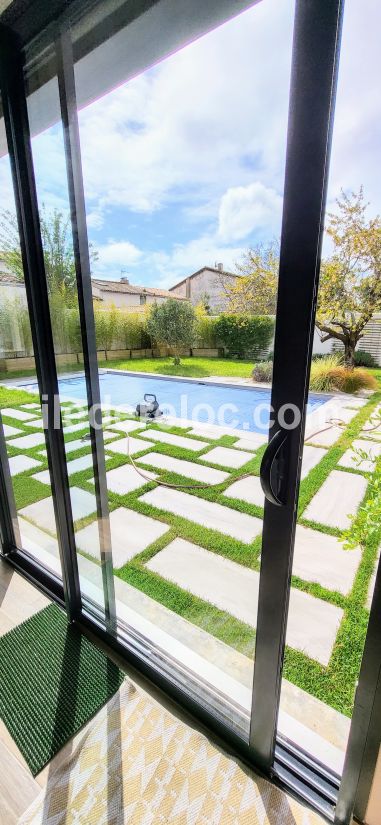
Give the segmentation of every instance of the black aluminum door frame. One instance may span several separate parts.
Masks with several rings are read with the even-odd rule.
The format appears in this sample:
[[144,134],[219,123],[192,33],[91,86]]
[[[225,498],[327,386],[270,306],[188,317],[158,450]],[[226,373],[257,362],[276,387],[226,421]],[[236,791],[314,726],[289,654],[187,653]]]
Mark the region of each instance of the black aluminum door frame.
[[100,386],[99,381],[89,251],[79,133],[72,46],[70,32],[66,26],[60,32],[55,45],[62,125],[64,135],[65,157],[69,197],[80,318],[83,357],[86,385],[93,464],[103,590],[106,626],[109,631],[115,633],[117,624],[116,619],[115,594],[105,458],[103,434],[100,424],[102,416]]
[[[45,435],[60,558],[66,609],[69,620],[73,621],[79,617],[81,610],[81,599],[69,483],[66,463],[61,411],[57,403],[59,399],[58,381],[42,242],[24,81],[22,56],[16,39],[9,30],[0,26],[0,67],[1,95],[10,161],[25,283],[39,391],[47,417],[45,425]],[[3,454],[2,475],[7,485],[7,463]],[[17,538],[11,530],[11,524],[8,518],[8,535],[10,540]],[[12,498],[9,506],[14,510]],[[55,415],[58,406],[59,416]],[[4,455],[4,443],[1,450]]]
[[[343,12],[343,0],[297,0],[295,20],[282,226],[271,404],[274,423],[261,469],[262,485],[266,494],[263,529],[250,739],[256,762],[267,772],[273,764],[280,696],[291,579],[300,476],[320,265],[327,186]],[[285,428],[280,421],[280,413],[285,406],[292,405],[300,412],[300,423],[293,429]]]
[[[289,432],[282,449],[289,463],[287,475],[277,492],[287,501],[283,508],[266,501],[257,637],[256,664],[254,678],[251,748],[254,763],[268,771],[272,768],[292,562],[292,552],[309,372],[322,237],[322,223],[325,203],[342,12],[341,0],[324,3],[314,0],[297,0],[295,29],[282,236],[272,404],[276,413],[283,404],[299,400],[302,417],[299,427]],[[348,750],[340,792],[336,822],[341,824],[349,821],[357,787],[356,811],[362,816],[375,758],[375,740],[370,735],[372,722],[380,716],[380,667],[378,618],[381,599],[381,574],[379,570],[357,694]],[[19,76],[11,94],[12,111],[8,111],[8,139],[13,152],[13,174],[17,199],[24,201],[27,188],[31,186],[32,197],[28,196],[30,216],[38,218],[33,171],[24,92]],[[54,442],[54,449],[49,459],[60,486],[65,487],[63,439],[61,427],[58,436],[48,435],[49,443]],[[37,370],[45,369],[43,386],[52,391],[57,379],[56,369],[50,354],[36,347]],[[34,236],[23,237],[26,227],[22,224],[26,277],[30,291],[31,270],[27,255],[41,253],[39,233],[33,225]],[[11,535],[14,522],[13,496],[8,495],[8,514],[0,508],[2,536]],[[77,585],[76,561],[70,551],[71,535],[69,545],[64,543],[63,558]],[[28,296],[33,327],[41,338],[42,332],[35,302]],[[46,299],[40,256],[37,285],[31,285],[34,293],[43,295],[46,310]],[[79,145],[74,134],[66,146],[72,163],[78,160]],[[2,492],[9,488],[9,477],[6,471],[0,477]],[[74,212],[79,211],[83,220],[83,205],[74,194]],[[73,529],[69,508],[64,533]],[[21,124],[21,138],[15,135],[15,123]],[[43,319],[51,333],[49,312]],[[300,322],[296,330],[295,318],[298,314]],[[14,78],[14,66],[9,75]],[[76,254],[82,255],[79,245]]]

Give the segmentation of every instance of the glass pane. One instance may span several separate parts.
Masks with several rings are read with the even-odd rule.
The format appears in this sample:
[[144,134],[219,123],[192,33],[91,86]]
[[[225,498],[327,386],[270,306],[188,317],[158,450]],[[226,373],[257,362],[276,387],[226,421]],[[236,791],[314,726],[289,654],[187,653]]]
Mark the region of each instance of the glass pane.
[[[380,67],[379,46],[372,24],[372,9],[348,4],[345,10],[322,267],[318,297],[318,320],[321,328],[316,330],[310,385],[311,394],[318,390],[327,393],[327,401],[307,423],[294,558],[288,636],[304,627],[308,640],[304,650],[286,649],[278,731],[339,774],[342,770],[371,601],[375,566],[379,557],[380,530],[366,528],[360,503],[368,496],[372,497],[379,472],[377,461],[380,451],[377,414],[379,402],[377,375],[368,368],[372,355],[380,365],[378,342],[379,316],[374,314],[357,346],[365,366],[363,375],[343,369],[343,328],[335,323],[358,327],[359,313],[370,303],[365,290],[360,291],[364,276],[376,280],[371,257],[365,260],[369,245],[368,224],[380,211],[379,191],[374,176],[378,148],[375,137],[378,128],[377,83]],[[294,628],[297,598],[303,606],[303,623]],[[319,631],[319,646],[312,646],[314,627]],[[326,337],[330,329],[340,338]],[[370,315],[375,306],[371,298]],[[364,185],[363,200],[359,188]],[[367,250],[361,243],[367,239]]]
[[[67,185],[62,124],[60,120],[41,130],[41,125],[46,125],[46,110],[53,105],[54,111],[59,109],[58,80],[54,76],[50,81],[28,96],[28,109],[32,139],[32,150],[36,181],[42,239],[54,344],[55,361],[59,379],[59,396],[56,400],[56,409],[62,413],[68,476],[75,534],[96,518],[97,504],[93,482],[94,473],[86,392],[80,400],[76,393],[77,382],[83,380],[83,358],[77,287]],[[94,603],[103,616],[104,610],[99,534],[97,529],[93,535],[91,551],[86,555],[78,554],[79,575],[83,594]],[[34,520],[40,532],[41,546],[48,540],[51,546],[55,531],[51,517],[52,503],[49,474],[45,467],[36,476],[39,485],[41,505],[34,505]],[[101,425],[101,411],[93,410],[94,423]],[[34,383],[29,379],[27,389],[34,391]]]
[[[37,511],[42,507],[41,500],[52,495],[47,464],[39,389],[35,373],[32,339],[26,295],[9,156],[7,150],[4,121],[0,120],[0,182],[2,197],[0,216],[0,366],[1,373],[0,404],[8,463],[18,517],[19,536],[15,536],[20,548],[32,555],[42,565],[61,577],[61,568],[55,541],[50,533],[42,534],[38,526]],[[33,380],[33,391],[26,391],[24,384]],[[44,486],[38,481],[41,473],[47,476]],[[54,512],[50,513],[53,533],[55,530]]]
[[[293,13],[292,4],[269,2],[257,5],[179,51],[180,42],[159,46],[146,36],[146,17],[113,37],[75,65],[88,235],[98,255],[93,267],[93,290],[102,399],[120,419],[111,426],[115,438],[107,442],[107,472],[118,622],[149,650],[150,659],[248,737],[252,684],[263,508],[258,472],[268,432],[271,364],[266,358],[272,349],[287,121]],[[79,548],[86,554],[91,546],[92,527],[77,536]],[[166,30],[159,7],[150,19],[157,32]],[[266,271],[266,289],[256,294],[261,269]],[[155,395],[163,416],[157,419],[152,399],[144,395]],[[77,384],[76,397],[84,399],[84,381]],[[141,48],[150,67],[142,72]],[[250,372],[257,363],[253,386]]]

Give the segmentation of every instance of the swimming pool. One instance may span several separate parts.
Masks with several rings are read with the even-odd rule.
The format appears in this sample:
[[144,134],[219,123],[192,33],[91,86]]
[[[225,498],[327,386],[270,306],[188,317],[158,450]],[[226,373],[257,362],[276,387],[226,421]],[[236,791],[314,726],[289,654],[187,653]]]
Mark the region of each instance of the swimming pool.
[[[102,404],[120,408],[129,408],[134,411],[138,402],[142,401],[145,393],[155,394],[164,413],[177,418],[186,419],[194,423],[207,423],[252,432],[267,432],[270,413],[270,389],[262,388],[230,385],[168,377],[159,377],[138,373],[125,373],[114,371],[106,371],[99,374],[101,397]],[[70,400],[86,401],[86,388],[85,379],[83,375],[59,379],[59,385],[61,401]],[[308,404],[308,414],[328,401],[328,397],[311,393]],[[27,389],[37,391],[37,384],[28,384]]]

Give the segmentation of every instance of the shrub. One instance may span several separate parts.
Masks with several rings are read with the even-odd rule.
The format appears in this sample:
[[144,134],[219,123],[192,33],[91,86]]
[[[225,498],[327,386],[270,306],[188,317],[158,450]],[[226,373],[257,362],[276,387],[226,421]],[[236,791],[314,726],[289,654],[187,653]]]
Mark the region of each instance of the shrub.
[[82,353],[82,342],[80,318],[78,306],[66,310],[66,321],[67,339],[69,343],[69,347],[68,351],[75,353]]
[[355,367],[363,367],[372,368],[377,367],[377,363],[373,357],[370,353],[364,350],[358,349],[360,350],[355,351],[354,357]]
[[120,310],[120,337],[123,343],[125,349],[140,349],[142,346],[142,332],[147,320],[146,313],[138,312],[130,312],[126,310]]
[[94,309],[95,325],[97,349],[108,351],[112,349],[112,346],[115,341],[119,340],[120,328],[120,314],[118,309],[113,305],[109,308],[102,309],[95,304]]
[[215,326],[216,336],[227,349],[230,355],[236,355],[241,358],[246,354],[252,353],[258,356],[262,351],[267,349],[272,339],[274,327],[274,319],[268,316],[256,316],[245,314],[222,314],[217,320]]
[[369,373],[362,369],[349,369],[342,365],[340,354],[325,355],[325,358],[313,361],[311,365],[310,382],[310,389],[315,391],[322,392],[339,391],[351,393],[361,389],[377,389],[377,383],[374,377]]
[[209,316],[205,308],[202,304],[198,304],[195,308],[195,317],[196,315],[194,346],[199,347],[214,348],[216,345],[216,334],[215,329],[218,318]]
[[254,367],[252,373],[252,377],[254,381],[258,382],[262,382],[271,383],[272,378],[273,366],[273,360],[258,362]]
[[196,315],[192,306],[187,302],[174,299],[169,299],[161,304],[154,304],[147,323],[147,330],[150,336],[155,340],[157,344],[164,344],[174,349],[174,365],[180,364],[180,352],[183,347],[190,347],[194,339]]

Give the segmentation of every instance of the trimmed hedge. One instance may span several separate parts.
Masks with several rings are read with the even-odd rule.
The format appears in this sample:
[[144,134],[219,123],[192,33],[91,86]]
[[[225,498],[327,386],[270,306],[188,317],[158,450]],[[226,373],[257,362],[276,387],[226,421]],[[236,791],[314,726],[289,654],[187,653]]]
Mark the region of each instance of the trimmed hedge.
[[272,341],[274,330],[274,319],[269,316],[254,316],[246,314],[221,314],[215,324],[215,333],[218,340],[227,348],[229,355],[235,355],[239,357],[250,355],[257,357],[268,349]]

